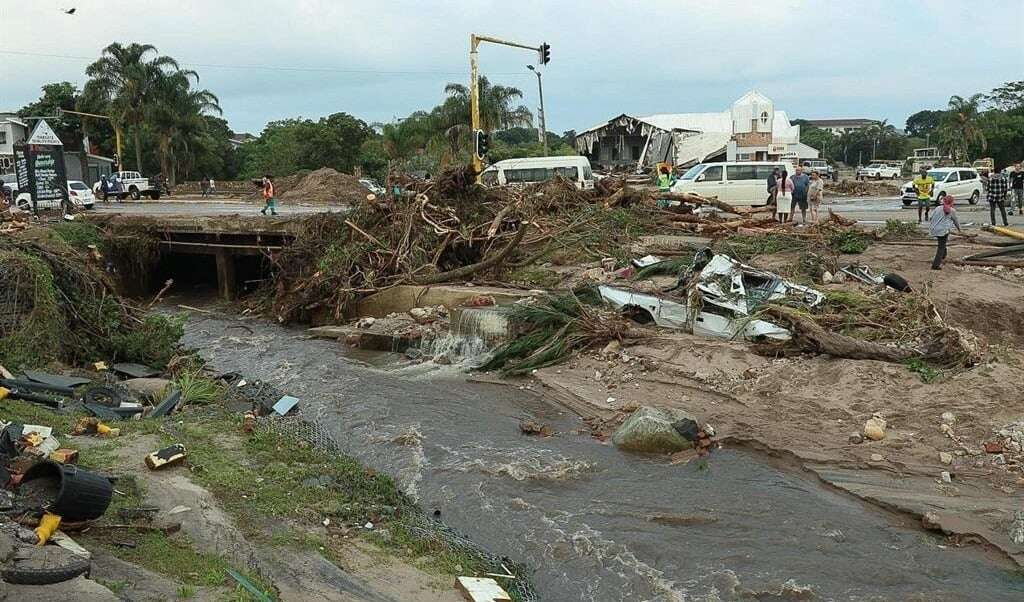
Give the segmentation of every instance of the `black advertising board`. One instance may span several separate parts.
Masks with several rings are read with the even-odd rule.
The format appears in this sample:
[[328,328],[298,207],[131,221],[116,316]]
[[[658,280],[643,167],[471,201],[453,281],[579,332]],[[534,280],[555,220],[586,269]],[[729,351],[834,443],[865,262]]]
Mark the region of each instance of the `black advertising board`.
[[65,206],[69,206],[66,170],[63,146],[26,144],[14,146],[16,169],[20,192],[29,192],[33,203],[33,211],[37,210],[37,204],[42,201],[56,202]]

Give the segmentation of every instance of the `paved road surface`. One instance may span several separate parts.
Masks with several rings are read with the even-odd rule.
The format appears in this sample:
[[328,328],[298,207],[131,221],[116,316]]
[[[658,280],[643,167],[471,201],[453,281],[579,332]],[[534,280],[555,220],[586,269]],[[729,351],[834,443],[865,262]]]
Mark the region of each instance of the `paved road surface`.
[[[147,215],[162,216],[177,215],[194,216],[245,215],[258,215],[262,205],[235,201],[175,201],[128,201],[120,202],[112,201],[105,203],[101,201],[96,204],[94,211],[101,214],[116,213],[131,215]],[[343,206],[303,205],[279,204],[277,211],[280,216],[344,210]]]
[[[235,201],[172,201],[134,201],[97,203],[95,211],[99,213],[120,213],[132,215],[167,215],[210,216],[239,214],[244,215],[259,215],[260,204]],[[905,221],[917,221],[917,212],[915,207],[904,207],[899,197],[828,198],[823,210],[830,208],[846,217],[860,221],[867,225],[883,224],[888,219],[899,219]],[[957,206],[962,223],[973,223],[976,227],[988,223],[988,207],[985,202],[972,206],[965,203]],[[285,204],[277,208],[280,215],[291,215],[344,210],[344,206],[303,205]],[[1024,226],[1024,215],[1014,215],[1009,218],[1011,226]]]

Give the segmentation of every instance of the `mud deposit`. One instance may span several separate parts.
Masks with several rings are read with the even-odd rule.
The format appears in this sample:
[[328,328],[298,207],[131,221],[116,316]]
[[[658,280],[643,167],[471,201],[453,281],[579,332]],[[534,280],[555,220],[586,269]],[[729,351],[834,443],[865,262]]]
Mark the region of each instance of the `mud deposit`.
[[[535,570],[534,582],[543,600],[580,601],[640,600],[645,601],[772,599],[863,600],[1007,600],[1024,598],[1024,581],[1019,574],[974,549],[956,549],[899,516],[877,510],[849,496],[823,488],[812,477],[770,464],[753,452],[725,449],[706,461],[673,466],[663,459],[628,455],[591,438],[576,417],[523,390],[469,383],[452,366],[426,373],[422,367],[375,367],[347,355],[344,347],[332,341],[310,340],[303,332],[250,320],[242,330],[234,318],[195,316],[189,321],[184,344],[197,349],[216,369],[268,380],[301,399],[301,413],[326,427],[348,452],[372,466],[390,472],[428,511],[439,510],[444,521],[492,551],[518,560]],[[548,438],[521,435],[518,425],[523,417],[551,425],[558,434]]]

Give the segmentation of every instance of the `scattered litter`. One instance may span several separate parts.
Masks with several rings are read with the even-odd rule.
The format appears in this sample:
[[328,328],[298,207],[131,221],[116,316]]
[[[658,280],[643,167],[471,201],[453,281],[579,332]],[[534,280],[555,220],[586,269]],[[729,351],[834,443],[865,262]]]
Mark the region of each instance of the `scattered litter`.
[[187,451],[182,443],[172,445],[151,453],[145,457],[145,464],[152,470],[160,469],[183,462],[187,455]]
[[456,580],[456,587],[469,602],[511,602],[512,598],[494,579],[490,578],[464,577],[459,576]]
[[168,510],[167,515],[173,515],[181,513],[190,511],[192,508],[182,505],[178,505]]
[[69,377],[51,374],[39,371],[25,370],[25,376],[30,380],[45,384],[52,385],[56,387],[60,387],[71,388],[90,383],[90,379],[79,377]]
[[173,389],[167,396],[153,411],[150,415],[152,417],[160,417],[168,414],[173,411],[182,398],[182,392],[178,389]]
[[111,369],[115,372],[126,375],[133,378],[145,378],[157,376],[161,372],[151,367],[141,364],[125,362],[126,363],[117,363],[112,365]]
[[940,476],[942,482],[947,484],[951,483],[952,478],[950,472],[946,471],[941,471]]
[[261,590],[247,578],[239,573],[229,568],[224,570],[230,576],[242,587],[256,598],[257,602],[273,602],[273,600],[265,593]]
[[540,423],[530,420],[522,420],[519,424],[520,431],[524,434],[533,435],[539,435],[543,437],[552,437],[553,431],[550,425]]
[[665,260],[660,257],[653,255],[647,255],[639,258],[634,258],[631,262],[634,266],[638,268],[642,268],[650,266],[661,262]]
[[887,426],[887,422],[879,414],[875,414],[874,416],[866,421],[863,432],[865,437],[874,441],[882,440],[886,434],[885,430]]
[[105,438],[114,438],[118,437],[120,433],[120,429],[111,427],[101,422],[99,418],[95,417],[82,417],[76,422],[71,431],[71,435],[95,435]]
[[91,552],[90,552],[79,544],[64,532],[58,530],[51,535],[50,542],[75,554],[87,558],[91,558]]
[[274,404],[273,409],[275,413],[282,416],[286,415],[298,404],[299,399],[295,397],[287,395],[284,395]]

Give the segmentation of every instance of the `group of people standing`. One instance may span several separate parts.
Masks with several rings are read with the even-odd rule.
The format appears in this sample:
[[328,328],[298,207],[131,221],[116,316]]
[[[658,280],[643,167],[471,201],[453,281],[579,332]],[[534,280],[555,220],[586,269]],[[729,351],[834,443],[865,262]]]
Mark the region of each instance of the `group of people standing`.
[[794,208],[800,208],[802,224],[806,224],[808,210],[810,211],[812,222],[817,223],[819,219],[818,210],[823,197],[824,181],[817,170],[811,170],[810,175],[805,174],[802,166],[796,166],[793,175],[789,175],[786,169],[775,168],[767,179],[768,203],[775,206],[775,213],[778,223],[787,223],[795,221],[795,213]]

